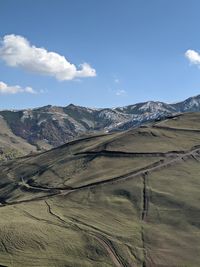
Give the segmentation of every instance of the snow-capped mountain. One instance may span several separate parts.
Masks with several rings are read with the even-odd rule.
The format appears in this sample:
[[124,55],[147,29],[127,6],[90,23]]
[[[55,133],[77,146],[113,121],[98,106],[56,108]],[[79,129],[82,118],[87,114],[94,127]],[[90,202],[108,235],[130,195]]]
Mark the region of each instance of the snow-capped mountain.
[[[162,102],[150,101],[122,107],[97,109],[78,106],[71,104],[65,107],[59,107],[50,105],[39,108],[15,111],[9,110],[0,111],[1,121],[4,121],[11,130],[13,134],[25,140],[30,144],[36,146],[40,149],[46,149],[58,146],[77,137],[93,132],[106,132],[120,130],[125,130],[142,124],[143,123],[166,117],[176,113],[200,111],[200,95],[186,99],[185,101],[173,104],[167,104]],[[1,124],[0,126],[0,133],[1,131]]]

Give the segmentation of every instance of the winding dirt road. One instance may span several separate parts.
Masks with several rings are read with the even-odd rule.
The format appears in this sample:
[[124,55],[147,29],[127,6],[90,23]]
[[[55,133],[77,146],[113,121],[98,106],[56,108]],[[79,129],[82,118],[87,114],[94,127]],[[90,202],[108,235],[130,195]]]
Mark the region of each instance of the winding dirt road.
[[[166,156],[164,160],[160,160],[143,168],[120,176],[114,177],[110,179],[96,182],[88,184],[78,187],[70,189],[65,188],[61,189],[56,188],[56,191],[52,193],[51,189],[37,186],[39,190],[40,188],[46,195],[25,200],[11,202],[5,203],[0,205],[0,209],[6,206],[15,205],[22,203],[26,203],[28,202],[44,200],[51,197],[55,196],[72,194],[81,190],[97,187],[97,186],[111,183],[120,182],[124,180],[131,179],[138,176],[142,176],[144,177],[149,173],[156,171],[168,166],[172,165],[189,157],[193,157],[194,159],[198,160],[196,157],[200,156],[200,146],[196,146],[189,151],[184,152],[182,151],[175,153],[171,153],[169,158],[169,152],[167,158]],[[97,233],[90,232],[91,237],[92,236],[102,245],[109,255],[116,267],[125,267],[119,256],[115,250],[110,242],[103,236]],[[32,187],[29,185],[22,179],[19,185],[28,189]],[[147,205],[145,200],[144,205],[144,214],[142,215],[142,219],[145,220],[147,209]],[[47,205],[49,210],[51,211],[50,206]],[[64,223],[64,220],[61,221]],[[122,154],[119,155],[122,156]],[[144,182],[145,184],[145,179]],[[58,215],[57,218],[58,220]]]
[[[59,188],[55,188],[55,190],[53,193],[54,188],[47,188],[41,187],[41,191],[45,191],[43,192],[47,194],[46,195],[37,197],[30,199],[8,202],[1,204],[0,207],[1,208],[8,205],[16,205],[21,203],[25,203],[27,202],[44,200],[47,198],[55,196],[71,194],[81,190],[97,187],[97,186],[111,183],[120,182],[124,180],[131,179],[135,177],[145,175],[146,173],[150,173],[161,169],[168,166],[172,165],[177,162],[184,160],[185,158],[192,157],[196,159],[197,158],[195,157],[200,155],[200,146],[195,146],[190,150],[185,152],[177,153],[175,157],[174,153],[173,152],[173,157],[171,159],[170,157],[156,162],[142,168],[141,169],[130,172],[123,175],[117,176],[110,179],[95,182],[84,185],[78,187],[74,187],[70,189],[68,188],[62,188],[64,189]],[[23,187],[24,186],[28,189],[32,187],[23,181],[21,181],[19,185]],[[38,185],[37,189],[39,190],[40,188]]]

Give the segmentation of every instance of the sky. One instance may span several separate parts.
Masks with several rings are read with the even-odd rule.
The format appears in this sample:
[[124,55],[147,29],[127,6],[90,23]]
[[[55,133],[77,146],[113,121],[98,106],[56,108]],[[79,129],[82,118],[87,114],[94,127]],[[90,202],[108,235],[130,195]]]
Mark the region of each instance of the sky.
[[30,108],[48,105],[56,105],[65,106],[71,103],[78,105],[92,107],[111,107],[122,106],[150,100],[172,103],[183,100],[188,97],[200,94],[200,37],[199,33],[200,21],[200,0],[194,0],[83,0],[0,0],[0,109],[13,109]]

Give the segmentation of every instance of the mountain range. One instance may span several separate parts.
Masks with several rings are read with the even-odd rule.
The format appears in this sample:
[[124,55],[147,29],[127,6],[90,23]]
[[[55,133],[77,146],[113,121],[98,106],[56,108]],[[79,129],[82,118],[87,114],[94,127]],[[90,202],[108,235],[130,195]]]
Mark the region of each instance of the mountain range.
[[187,112],[196,112],[200,111],[200,95],[188,98],[184,101],[172,104],[156,101],[150,101],[122,107],[110,108],[90,108],[78,106],[71,104],[65,107],[53,106],[50,105],[34,109],[14,110],[4,110],[0,111],[0,154],[4,160],[5,159],[36,152],[37,151],[47,150],[61,145],[67,142],[82,136],[98,133],[112,132],[131,129],[144,123],[168,117],[172,115]]

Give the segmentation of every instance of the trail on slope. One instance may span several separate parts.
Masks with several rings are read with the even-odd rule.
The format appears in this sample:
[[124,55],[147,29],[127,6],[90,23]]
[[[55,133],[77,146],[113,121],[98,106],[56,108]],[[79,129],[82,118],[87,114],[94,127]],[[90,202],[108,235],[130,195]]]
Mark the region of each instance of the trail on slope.
[[[101,234],[97,233],[93,231],[87,231],[81,228],[75,223],[72,224],[75,225],[78,230],[82,231],[91,236],[98,241],[101,245],[107,252],[116,267],[125,267],[125,266],[122,262],[119,256],[115,250],[111,243],[106,237]],[[62,223],[67,224],[68,224],[67,222],[53,211],[51,205],[46,201],[44,202],[46,203],[48,210],[48,212],[58,220]]]
[[172,131],[176,131],[191,132],[200,133],[200,129],[184,128],[179,128],[167,126],[164,126],[156,124],[152,126],[154,128],[166,130]]
[[87,184],[69,189],[60,189],[55,192],[48,192],[48,194],[43,196],[37,197],[30,199],[15,201],[11,202],[7,202],[0,205],[0,208],[10,205],[15,205],[28,202],[35,201],[43,200],[53,196],[66,195],[71,194],[77,192],[81,190],[98,187],[99,185],[103,185],[117,182],[121,182],[121,181],[134,178],[145,174],[146,172],[149,173],[156,171],[165,167],[171,166],[171,165],[184,159],[191,156],[196,159],[196,156],[199,156],[200,152],[200,146],[196,146],[192,149],[184,153],[177,154],[177,156],[172,158],[173,159],[160,160],[138,170],[133,171],[126,174],[115,177],[105,180]]

